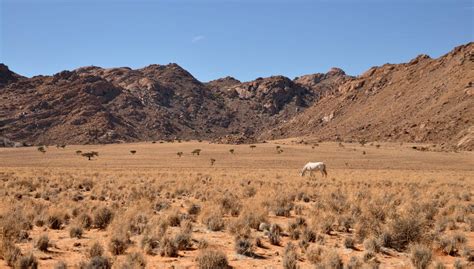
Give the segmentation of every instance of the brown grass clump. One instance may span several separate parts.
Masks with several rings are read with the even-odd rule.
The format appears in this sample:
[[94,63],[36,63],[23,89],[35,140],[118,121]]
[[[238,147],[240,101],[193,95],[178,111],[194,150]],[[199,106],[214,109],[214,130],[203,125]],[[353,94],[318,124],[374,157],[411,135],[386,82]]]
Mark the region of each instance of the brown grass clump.
[[108,248],[110,252],[114,255],[120,255],[124,254],[129,244],[129,239],[127,236],[118,234],[116,234],[112,236],[109,242]]
[[0,242],[0,257],[6,262],[8,266],[12,266],[13,267],[21,256],[21,250],[16,245],[9,241],[4,241]]
[[344,266],[341,258],[337,253],[336,251],[329,251],[324,258],[324,259],[323,263],[325,264],[327,268],[339,269],[343,269]]
[[425,226],[424,222],[417,217],[409,215],[400,216],[400,217],[393,220],[389,227],[390,231],[390,247],[400,251],[404,250],[410,243],[415,243],[421,241],[425,233]]
[[15,268],[24,269],[34,269],[38,268],[38,262],[35,256],[31,253],[20,257],[16,263],[16,264]]
[[244,236],[237,236],[235,239],[235,245],[234,243],[236,253],[239,254],[247,256],[253,256],[253,244],[252,240],[248,237]]
[[122,266],[122,268],[138,269],[139,268],[146,268],[146,263],[147,265],[146,258],[141,253],[137,252],[135,252],[128,254],[126,257],[125,263]]
[[214,231],[219,231],[224,229],[225,225],[222,212],[218,209],[214,208],[207,208],[206,210],[205,208],[201,214],[201,222],[206,225],[209,230]]
[[168,236],[164,236],[161,240],[159,244],[159,252],[160,256],[169,257],[177,257],[178,255],[178,248],[175,243],[175,241]]
[[285,248],[283,258],[283,268],[286,269],[295,269],[299,268],[297,263],[298,261],[298,257],[296,249],[296,246],[289,242]]
[[226,255],[221,251],[217,250],[209,249],[204,249],[199,252],[199,253],[196,259],[198,268],[201,269],[225,269],[230,268],[228,262]]
[[69,230],[69,234],[71,238],[76,238],[80,239],[82,237],[83,231],[81,227],[75,226],[71,226]]
[[410,246],[410,259],[413,265],[416,269],[423,269],[428,268],[429,264],[431,263],[432,255],[431,249],[426,246],[419,244],[415,244]]
[[48,251],[49,244],[49,239],[48,235],[44,234],[37,239],[37,240],[35,244],[35,247],[41,251],[45,252]]
[[55,264],[54,269],[67,269],[68,267],[66,262],[62,261],[59,261]]
[[98,269],[96,268],[105,269],[111,269],[112,267],[112,263],[109,258],[101,256],[94,256],[96,257],[92,257],[88,262],[81,262],[79,265],[79,269]]
[[100,207],[94,212],[94,216],[93,223],[96,228],[101,229],[106,229],[107,227],[111,222],[113,218],[113,213],[109,208],[105,207]]
[[271,244],[274,245],[280,245],[280,237],[282,230],[282,229],[279,225],[274,223],[275,224],[270,225],[270,228],[268,232],[266,232]]
[[90,258],[102,256],[104,252],[104,250],[102,246],[99,242],[94,242],[91,246],[87,251],[87,256]]
[[320,246],[314,245],[312,245],[308,247],[306,251],[306,257],[310,262],[312,264],[317,264],[321,263],[323,250]]

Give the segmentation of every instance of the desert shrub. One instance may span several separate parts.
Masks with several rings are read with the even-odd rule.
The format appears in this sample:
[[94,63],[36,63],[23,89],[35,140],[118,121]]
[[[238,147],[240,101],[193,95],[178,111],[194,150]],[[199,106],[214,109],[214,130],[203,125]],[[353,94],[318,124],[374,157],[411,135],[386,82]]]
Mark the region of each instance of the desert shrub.
[[355,256],[351,256],[351,257],[348,262],[346,268],[349,269],[358,269],[363,268],[363,263]]
[[125,261],[125,266],[122,267],[134,269],[142,268],[146,268],[146,261],[145,257],[140,253],[138,252],[134,252],[127,255]]
[[278,216],[290,217],[291,213],[291,209],[292,210],[294,205],[292,201],[288,196],[280,195],[275,198],[272,204],[272,209],[277,217]]
[[41,251],[46,252],[48,250],[49,244],[49,238],[46,234],[42,234],[37,240],[35,244],[35,247]]
[[196,215],[200,213],[201,209],[200,205],[193,203],[187,208],[187,210],[188,214],[192,215]]
[[178,249],[176,245],[175,244],[174,240],[173,240],[168,236],[164,236],[160,242],[159,248],[159,252],[161,256],[168,257],[177,257],[178,255]]
[[94,220],[93,222],[95,227],[101,229],[106,229],[108,225],[109,225],[113,218],[113,213],[109,208],[105,207],[99,207],[94,213]]
[[34,269],[38,268],[38,262],[35,256],[31,253],[27,255],[25,255],[20,257],[16,263],[15,269],[16,268],[21,269]]
[[423,245],[419,244],[415,244],[410,246],[410,259],[414,267],[418,269],[424,269],[428,267],[431,262],[432,254],[431,249]]
[[226,194],[226,195],[222,197],[219,199],[219,203],[224,214],[229,214],[233,216],[238,216],[240,213],[242,206],[242,204],[237,196],[232,194]]
[[267,213],[263,208],[255,207],[257,208],[248,209],[250,208],[245,209],[239,217],[239,219],[243,222],[249,227],[254,229],[258,229],[260,224],[264,222],[267,222]]
[[225,224],[224,222],[222,213],[218,210],[217,210],[208,209],[201,213],[201,222],[206,225],[209,230],[214,231],[219,231],[223,229],[224,229]]
[[178,250],[184,250],[188,249],[191,245],[191,233],[186,231],[181,231],[175,235],[174,240],[174,244]]
[[69,234],[71,238],[81,238],[83,233],[83,232],[82,228],[77,226],[74,226],[69,229]]
[[296,246],[289,242],[285,248],[283,258],[283,268],[286,269],[295,269],[299,268],[297,264],[298,258],[296,250]]
[[456,259],[453,265],[453,268],[458,269],[463,269],[464,267],[462,261],[460,259]]
[[84,213],[80,215],[79,214],[78,221],[79,225],[83,228],[85,229],[89,229],[93,223],[92,219],[88,214]]
[[235,240],[235,249],[236,253],[247,256],[252,256],[253,254],[253,245],[251,239],[247,237],[241,236],[237,236]]
[[280,235],[282,231],[282,229],[279,225],[274,223],[275,224],[270,225],[270,228],[268,232],[267,231],[267,235],[271,244],[274,245],[280,245]]
[[351,237],[346,237],[344,240],[344,246],[349,249],[354,249],[355,247],[355,243],[353,238]]
[[315,242],[317,237],[315,232],[309,228],[308,227],[304,227],[302,230],[301,235],[301,240],[308,243]]
[[4,240],[3,239],[0,243],[0,257],[5,261],[6,261],[7,265],[12,267],[14,266],[21,255],[21,251],[19,247],[18,247],[10,241]]
[[59,261],[55,264],[54,269],[67,269],[68,266],[67,265],[64,261]]
[[197,248],[200,249],[204,249],[208,248],[209,244],[205,239],[197,239],[196,242]]
[[288,233],[289,237],[293,240],[298,240],[300,236],[301,232],[297,223],[295,222],[290,222],[288,228]]
[[410,243],[415,243],[420,241],[423,237],[425,231],[423,230],[425,229],[423,221],[416,217],[408,215],[409,216],[402,216],[393,220],[390,224],[389,229],[391,239],[390,246],[391,247],[397,250],[402,250],[406,248]]
[[448,255],[454,256],[458,254],[467,241],[466,237],[462,234],[460,233],[456,233],[451,236],[446,236],[442,237],[438,240],[437,241],[437,245],[440,250],[444,253]]
[[177,227],[180,226],[181,219],[181,215],[179,211],[177,210],[173,210],[169,212],[166,217],[168,224],[173,227]]
[[101,244],[97,242],[94,242],[91,247],[87,250],[87,255],[89,258],[98,257],[102,256],[104,252],[104,250]]
[[79,265],[79,269],[110,269],[112,268],[112,264],[109,258],[101,256],[94,256],[96,257],[92,257],[88,262],[81,262]]
[[110,252],[114,255],[119,255],[124,254],[126,250],[128,247],[128,243],[129,239],[125,236],[116,234],[112,236],[109,242],[108,248]]
[[159,248],[160,243],[159,242],[161,238],[162,237],[158,238],[157,236],[150,236],[147,234],[145,234],[142,239],[141,242],[141,246],[144,250],[146,254],[151,255],[155,255],[155,249]]
[[48,216],[47,222],[48,226],[50,229],[54,229],[56,230],[61,229],[61,225],[63,224],[62,216],[59,213],[55,212]]
[[377,253],[380,252],[380,246],[378,242],[373,238],[368,238],[370,239],[366,239],[363,243],[365,250],[371,252]]
[[323,262],[326,266],[328,268],[339,269],[343,269],[343,262],[339,255],[338,255],[336,251],[330,251],[325,257]]
[[315,264],[317,264],[321,262],[322,260],[322,255],[323,251],[322,248],[316,245],[311,245],[306,251],[306,257],[310,263]]
[[128,226],[129,226],[128,230],[133,234],[135,235],[139,235],[143,233],[147,226],[149,219],[148,221],[148,216],[144,213],[137,213],[139,214],[132,215],[129,220]]
[[228,261],[226,256],[222,251],[209,249],[205,249],[201,250],[196,259],[198,268],[201,269],[225,269],[229,268],[229,266]]

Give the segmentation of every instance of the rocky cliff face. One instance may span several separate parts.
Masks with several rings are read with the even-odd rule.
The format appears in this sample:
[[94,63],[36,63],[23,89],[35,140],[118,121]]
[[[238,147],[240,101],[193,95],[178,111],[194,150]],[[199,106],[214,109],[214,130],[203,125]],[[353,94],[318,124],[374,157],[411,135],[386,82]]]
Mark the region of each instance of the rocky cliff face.
[[432,59],[424,54],[405,64],[389,64],[372,68],[358,77],[347,76],[341,69],[333,68],[329,72],[302,76],[292,80],[281,75],[244,82],[228,77],[205,83],[200,82],[177,64],[153,65],[134,70],[126,67],[106,69],[92,66],[61,72],[52,76],[23,77],[11,71],[4,65],[0,65],[0,137],[13,141],[38,144],[104,143],[166,139],[208,139],[223,142],[236,143],[295,136],[304,136],[324,140],[361,140],[408,141],[444,143],[446,147],[473,148],[473,129],[474,45],[470,43],[459,47],[439,59]]

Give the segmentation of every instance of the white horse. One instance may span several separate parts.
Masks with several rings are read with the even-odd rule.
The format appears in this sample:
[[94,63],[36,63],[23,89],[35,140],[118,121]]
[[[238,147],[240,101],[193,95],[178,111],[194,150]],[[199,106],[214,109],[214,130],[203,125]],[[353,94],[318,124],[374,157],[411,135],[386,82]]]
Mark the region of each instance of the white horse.
[[313,176],[313,172],[314,170],[318,170],[321,172],[322,176],[327,177],[326,165],[322,162],[308,162],[303,168],[301,171],[301,174],[302,178],[305,174],[307,170],[308,171],[310,172],[310,176]]

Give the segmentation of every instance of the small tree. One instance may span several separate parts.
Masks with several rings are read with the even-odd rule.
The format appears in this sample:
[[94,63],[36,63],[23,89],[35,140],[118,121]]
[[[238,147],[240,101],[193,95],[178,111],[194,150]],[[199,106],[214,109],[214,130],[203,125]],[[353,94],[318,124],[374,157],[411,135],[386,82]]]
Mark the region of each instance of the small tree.
[[201,151],[201,149],[195,149],[191,152],[193,156],[194,154],[195,156],[195,154],[199,156]]
[[232,154],[234,154],[235,150],[233,149],[231,149],[228,151]]
[[183,152],[177,152],[178,157],[181,158],[183,154]]
[[133,155],[136,154],[137,151],[136,150],[132,150],[129,152]]
[[45,153],[46,153],[45,147],[43,146],[39,146],[37,149],[38,151],[44,154]]
[[257,145],[250,145],[250,147],[252,150],[257,147],[255,146]]
[[213,166],[216,160],[212,158],[210,160],[211,166]]
[[99,155],[98,152],[92,151],[90,152],[82,153],[81,155],[84,157],[88,158],[89,162],[94,156],[98,156]]

